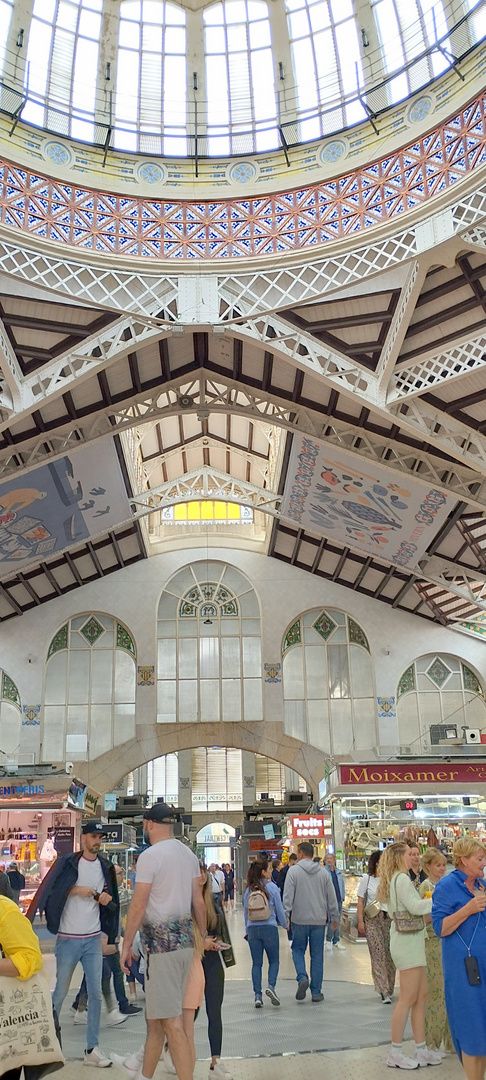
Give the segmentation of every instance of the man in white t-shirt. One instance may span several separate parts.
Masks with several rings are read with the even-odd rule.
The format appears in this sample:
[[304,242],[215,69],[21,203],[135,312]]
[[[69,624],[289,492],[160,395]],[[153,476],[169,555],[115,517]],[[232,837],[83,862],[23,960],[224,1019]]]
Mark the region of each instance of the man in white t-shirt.
[[214,863],[212,863],[209,868],[211,876],[212,891],[213,899],[217,906],[221,906],[225,898],[225,877],[223,871]]
[[179,1080],[193,1080],[191,1048],[183,1028],[182,1007],[185,984],[193,956],[192,909],[202,935],[206,933],[206,916],[201,887],[199,862],[192,851],[173,836],[174,811],[164,803],[156,803],[144,813],[144,838],[151,846],[139,856],[133,897],[128,914],[121,960],[122,967],[128,974],[133,940],[139,927],[146,964],[145,979],[147,1034],[141,1080],[151,1080],[161,1055],[166,1035],[171,1055]]

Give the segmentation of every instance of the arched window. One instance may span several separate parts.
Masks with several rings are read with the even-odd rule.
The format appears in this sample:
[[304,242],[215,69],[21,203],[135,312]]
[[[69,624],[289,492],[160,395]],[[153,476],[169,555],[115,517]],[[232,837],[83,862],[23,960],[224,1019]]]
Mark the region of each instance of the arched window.
[[72,618],[57,631],[49,646],[46,673],[43,718],[42,760],[57,762],[64,760],[92,760],[113,747],[135,737],[135,725],[136,652],[133,638],[125,626],[108,615],[101,613],[86,613]]
[[158,614],[158,696],[157,717],[158,723],[263,720],[262,677],[259,604],[255,592],[245,577],[236,569],[220,562],[204,561],[179,571],[168,584],[160,599]]
[[[206,67],[208,152],[214,155],[225,155],[267,150],[276,147],[276,94],[268,8],[264,0],[224,0],[205,9],[203,13]],[[256,126],[256,145],[252,145],[249,129]]]
[[486,729],[486,706],[484,690],[476,673],[458,658],[450,655],[429,654],[414,661],[402,674],[397,687],[397,713],[399,741],[401,745],[412,745],[418,751],[430,750],[430,746],[454,736],[454,728],[458,737],[462,736],[461,726]]
[[172,753],[153,760],[147,764],[147,794],[150,802],[155,802],[161,798],[170,805],[178,805],[179,793],[179,765],[177,753]]
[[289,735],[314,745],[330,754],[349,753],[352,749],[367,748],[376,745],[375,705],[372,668],[368,641],[364,632],[355,620],[341,611],[329,608],[306,612],[290,625],[284,636],[283,655],[284,727]]
[[[321,119],[317,114],[339,98],[353,97],[363,84],[363,75],[357,23],[351,0],[286,0],[287,17],[296,89],[300,136],[301,140],[308,140],[328,134],[325,118]],[[359,102],[351,102],[347,107],[332,109],[331,130],[358,122],[365,118],[365,113]]]
[[0,761],[3,765],[9,760],[18,760],[21,731],[21,701],[18,688],[8,674],[0,669]]
[[[28,100],[22,111],[22,120],[86,141],[93,141],[99,47],[103,0],[34,0],[27,52],[27,80]],[[66,112],[72,111],[77,115],[70,120],[70,130],[66,131]]]
[[[442,0],[372,0],[372,7],[387,74],[391,74],[420,55],[439,39],[447,49],[447,22]],[[437,49],[429,55],[425,57],[391,82],[388,89],[390,103],[401,100],[418,89],[450,66],[451,61]]]
[[[162,0],[122,0],[119,11],[119,36],[115,104],[115,146],[120,149],[169,155],[183,155],[187,154],[186,133],[186,17],[181,6]],[[155,144],[153,136],[158,134],[163,137]]]

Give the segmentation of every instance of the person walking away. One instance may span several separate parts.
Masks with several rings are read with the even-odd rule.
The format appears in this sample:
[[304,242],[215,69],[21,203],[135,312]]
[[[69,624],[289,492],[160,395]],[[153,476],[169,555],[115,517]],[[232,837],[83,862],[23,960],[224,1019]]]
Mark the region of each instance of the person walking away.
[[477,838],[464,835],[453,844],[453,858],[456,869],[436,884],[432,900],[432,922],[434,931],[441,940],[447,1014],[455,1049],[468,1080],[482,1080],[486,1072],[486,893],[483,875],[486,858],[486,849]]
[[396,970],[390,954],[390,920],[386,905],[377,901],[377,891],[379,883],[379,864],[382,851],[375,851],[370,856],[367,873],[363,874],[357,889],[358,927],[359,933],[366,938],[369,951],[374,985],[384,1004],[391,1004],[395,983]]
[[194,945],[192,908],[202,936],[206,934],[206,915],[199,882],[199,864],[195,854],[173,836],[174,811],[164,803],[157,803],[143,813],[144,840],[151,846],[138,857],[135,890],[128,913],[121,959],[121,967],[128,975],[134,937],[139,928],[146,964],[145,981],[147,1036],[140,1080],[151,1080],[163,1050],[166,1035],[171,1055],[179,1080],[193,1080],[192,1050],[183,1027],[183,997],[188,974],[193,959]]
[[[420,898],[408,875],[413,856],[409,844],[397,842],[388,846],[382,854],[380,862],[380,879],[376,898],[386,904],[392,921],[390,939],[390,950],[395,967],[400,973],[400,992],[391,1019],[391,1046],[386,1062],[388,1066],[408,1070],[427,1065],[440,1065],[442,1060],[441,1055],[427,1048],[425,1040],[425,1009],[427,998],[427,988],[424,915],[430,914],[432,903],[430,898]],[[402,1053],[403,1035],[409,1012],[417,1056],[413,1059]]]
[[89,821],[82,829],[81,850],[58,858],[40,886],[29,908],[28,917],[33,919],[36,910],[45,911],[48,931],[57,935],[55,950],[56,962],[56,984],[53,994],[53,1003],[58,1019],[77,964],[81,963],[85,975],[89,1001],[87,1024],[87,1042],[84,1058],[84,1065],[103,1068],[111,1066],[111,1061],[98,1046],[101,1005],[102,959],[102,932],[106,934],[109,944],[114,943],[118,931],[119,905],[115,873],[111,864],[99,854],[103,835],[103,825]]
[[[345,884],[344,877],[341,870],[337,868],[335,855],[328,853],[325,858],[325,868],[329,873],[331,877],[336,895],[339,913],[339,923],[340,924],[342,908],[345,897]],[[327,950],[332,952],[334,947],[341,951],[347,951],[340,941],[340,931],[339,927],[333,931],[328,920],[327,931]]]
[[235,884],[234,871],[231,864],[227,863],[223,868],[225,877],[225,893],[226,909],[228,909],[228,900],[230,904],[231,910],[235,910]]
[[283,900],[283,895],[286,877],[289,869],[292,866],[297,862],[297,855],[293,852],[289,857],[289,861],[286,863],[282,863],[277,883],[281,894]]
[[305,961],[307,946],[310,952],[310,985],[312,1001],[316,1003],[323,1001],[324,997],[322,992],[324,941],[325,928],[329,915],[331,922],[331,929],[335,930],[338,926],[339,912],[336,895],[329,872],[319,865],[313,862],[313,847],[310,842],[304,841],[298,845],[297,861],[288,871],[285,882],[283,904],[289,927],[291,912],[292,952],[298,986],[295,998],[299,1001],[304,1001],[309,984]]
[[279,871],[282,865],[281,860],[273,859],[272,862],[272,867],[271,878],[272,882],[278,886],[278,881]]
[[[446,1013],[444,981],[442,966],[442,949],[440,940],[435,933],[431,924],[431,917],[426,917],[426,933],[425,950],[427,967],[428,994],[425,1015],[425,1037],[427,1045],[438,1051],[452,1052],[454,1048]],[[427,876],[418,889],[420,897],[432,897],[437,884],[444,877],[447,865],[445,855],[436,847],[428,847],[422,858],[422,866]]]
[[12,887],[9,878],[8,874],[4,870],[0,870],[0,896],[5,896],[7,899],[14,900],[14,895]]
[[252,980],[255,1008],[263,1008],[262,982],[263,955],[266,954],[268,962],[268,986],[265,992],[273,1005],[280,1006],[280,1001],[276,992],[276,986],[279,969],[279,944],[278,925],[287,928],[287,921],[278,887],[271,879],[272,865],[262,860],[254,863],[248,868],[247,885],[243,897],[243,905],[246,934],[252,958]]
[[19,905],[20,892],[25,888],[25,876],[19,871],[17,862],[10,862],[10,866],[7,875],[12,892],[12,898],[15,903]]

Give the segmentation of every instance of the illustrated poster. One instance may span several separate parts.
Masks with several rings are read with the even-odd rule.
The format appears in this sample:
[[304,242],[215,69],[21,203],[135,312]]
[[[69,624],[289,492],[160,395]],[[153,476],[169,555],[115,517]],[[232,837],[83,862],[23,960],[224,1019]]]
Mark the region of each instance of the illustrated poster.
[[423,555],[457,501],[456,497],[363,458],[361,463],[358,456],[305,436],[294,435],[286,484],[280,512],[297,525],[370,554],[379,554],[389,562],[402,567],[414,567]]
[[130,517],[130,509],[122,474],[113,440],[109,438],[75,450],[62,457],[0,485],[0,565],[10,569],[34,559],[38,561],[98,534],[107,531]]

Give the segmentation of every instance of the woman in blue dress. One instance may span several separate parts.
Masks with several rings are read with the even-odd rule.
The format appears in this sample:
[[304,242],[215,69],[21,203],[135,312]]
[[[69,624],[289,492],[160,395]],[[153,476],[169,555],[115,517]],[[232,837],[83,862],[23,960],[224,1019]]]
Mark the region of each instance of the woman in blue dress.
[[[486,1064],[486,893],[483,871],[486,861],[486,848],[476,839],[467,835],[455,842],[453,852],[455,870],[436,885],[433,896],[432,919],[434,931],[442,940],[442,958],[444,975],[446,1008],[454,1045],[469,1080],[483,1080]],[[477,959],[480,981],[479,985],[471,985],[465,963],[469,955]]]

